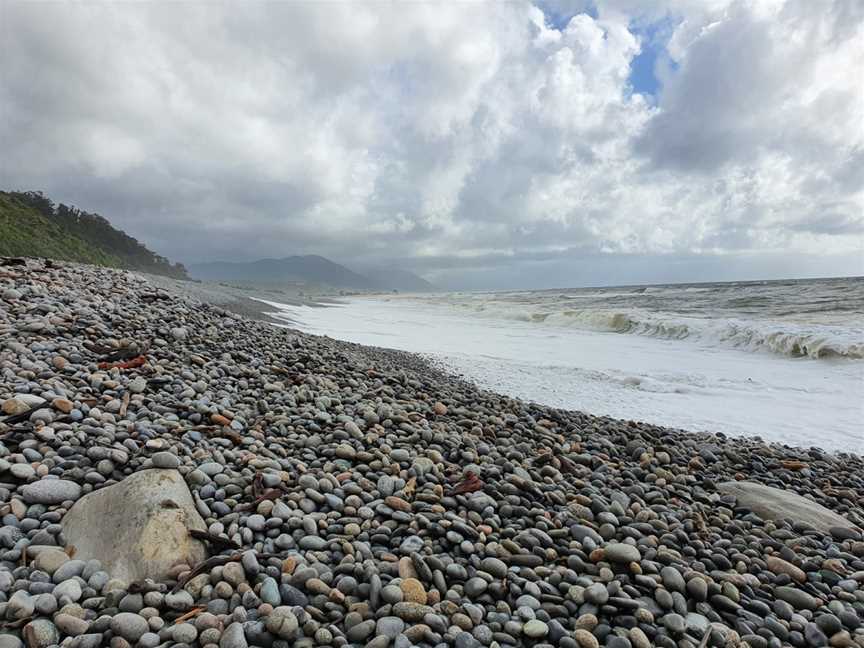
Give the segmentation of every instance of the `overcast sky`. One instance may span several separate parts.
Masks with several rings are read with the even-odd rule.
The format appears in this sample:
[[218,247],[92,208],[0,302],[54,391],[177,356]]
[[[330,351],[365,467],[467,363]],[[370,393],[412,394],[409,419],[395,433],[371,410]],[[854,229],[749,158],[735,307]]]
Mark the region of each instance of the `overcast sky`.
[[41,190],[54,199],[100,213],[160,253],[184,262],[318,253],[355,268],[369,262],[397,263],[447,287],[523,287],[864,273],[864,3],[859,0],[699,0],[579,2],[472,2],[73,3],[0,1],[0,188]]

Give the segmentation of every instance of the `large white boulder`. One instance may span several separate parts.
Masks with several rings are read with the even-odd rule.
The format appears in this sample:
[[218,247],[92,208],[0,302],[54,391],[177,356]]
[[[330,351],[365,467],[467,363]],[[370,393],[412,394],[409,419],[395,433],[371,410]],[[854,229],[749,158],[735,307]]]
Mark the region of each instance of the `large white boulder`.
[[783,490],[748,481],[731,481],[718,484],[717,488],[722,493],[735,496],[739,506],[745,507],[763,519],[770,520],[790,519],[798,522],[802,522],[828,535],[832,527],[856,528],[849,520],[831,510],[793,492]]
[[189,536],[188,529],[206,530],[205,524],[195,507],[192,495],[179,471],[166,469],[152,469],[135,473],[119,483],[93,492],[79,499],[64,516],[62,523],[68,553],[76,559],[98,559],[111,576],[130,583],[145,578],[164,580],[169,569],[180,563],[194,565],[206,558],[205,545]]

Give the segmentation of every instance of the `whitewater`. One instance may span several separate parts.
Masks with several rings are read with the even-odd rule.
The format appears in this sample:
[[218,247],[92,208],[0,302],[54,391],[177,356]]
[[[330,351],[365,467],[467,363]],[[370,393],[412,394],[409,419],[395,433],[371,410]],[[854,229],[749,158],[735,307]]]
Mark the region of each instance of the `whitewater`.
[[689,430],[752,436],[792,445],[864,453],[864,278],[593,288],[544,291],[358,296],[329,307],[291,306],[269,301],[275,312],[306,331],[358,343],[417,352],[450,371],[486,388],[537,403]]

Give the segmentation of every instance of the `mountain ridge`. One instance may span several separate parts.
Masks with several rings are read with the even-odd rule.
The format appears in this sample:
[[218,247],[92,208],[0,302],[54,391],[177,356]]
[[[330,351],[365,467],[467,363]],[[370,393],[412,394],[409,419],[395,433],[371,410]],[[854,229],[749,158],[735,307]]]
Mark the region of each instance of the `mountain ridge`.
[[341,288],[374,289],[374,285],[369,279],[319,255],[294,255],[281,258],[267,258],[249,262],[227,262],[217,261],[190,265],[189,269],[192,276],[197,279],[212,281],[244,281],[267,285],[286,282],[299,283],[316,283]]
[[266,258],[248,262],[220,261],[190,264],[189,273],[193,278],[208,281],[241,281],[264,285],[274,285],[286,282],[323,285],[332,287],[374,291],[393,290],[416,292],[434,290],[434,286],[424,279],[408,271],[396,268],[370,268],[359,273],[320,255],[293,255],[281,258]]
[[395,289],[401,292],[430,292],[437,289],[434,285],[422,277],[412,272],[396,267],[372,267],[370,268],[362,268],[360,271],[374,282],[391,290]]

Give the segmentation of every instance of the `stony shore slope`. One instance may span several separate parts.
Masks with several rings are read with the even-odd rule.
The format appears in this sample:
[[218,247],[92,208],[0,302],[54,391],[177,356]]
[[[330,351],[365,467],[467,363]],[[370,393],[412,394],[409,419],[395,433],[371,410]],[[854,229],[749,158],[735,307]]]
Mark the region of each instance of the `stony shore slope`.
[[542,407],[483,391],[433,370],[416,356],[301,334],[182,297],[131,273],[73,264],[30,262],[0,271],[0,648],[26,646],[169,646],[268,647],[365,646],[372,648],[516,646],[575,648],[864,646],[864,462],[861,457],[681,431]]

